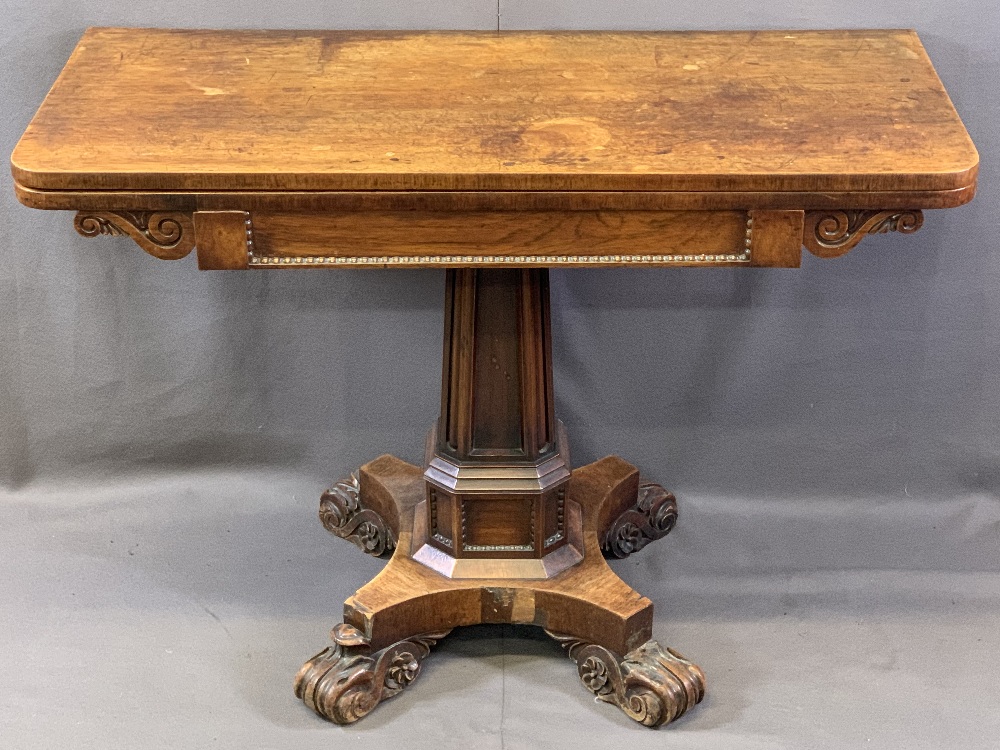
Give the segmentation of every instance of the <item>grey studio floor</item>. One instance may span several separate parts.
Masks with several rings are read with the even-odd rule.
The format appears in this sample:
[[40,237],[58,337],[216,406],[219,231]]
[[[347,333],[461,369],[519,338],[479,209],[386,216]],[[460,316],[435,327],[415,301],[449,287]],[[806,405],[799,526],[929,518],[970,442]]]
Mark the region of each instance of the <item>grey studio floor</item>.
[[[699,548],[750,534],[764,548],[811,524],[830,533],[830,517],[818,522],[784,502],[745,504],[705,497],[685,497],[686,517],[671,536],[614,567],[657,603],[656,636],[700,663],[708,677],[709,695],[699,707],[670,727],[651,730],[633,724],[614,707],[594,703],[557,645],[534,628],[480,627],[456,631],[435,649],[415,684],[356,725],[342,729],[318,719],[293,698],[290,680],[302,662],[322,646],[345,598],[383,564],[326,533],[315,520],[315,488],[295,476],[243,473],[124,481],[91,493],[70,485],[32,494],[31,503],[8,497],[0,505],[0,624],[5,642],[0,679],[4,708],[0,723],[5,748],[274,748],[385,747],[388,742],[414,747],[522,748],[547,746],[716,747],[994,747],[1000,734],[995,676],[1000,672],[1000,630],[996,622],[1000,575],[880,570],[726,571],[712,552],[713,570],[699,571]],[[992,534],[1000,523],[995,508],[973,500],[936,507],[931,557],[961,539]],[[893,504],[840,519],[842,530],[903,550],[917,541],[926,518],[908,525]]]

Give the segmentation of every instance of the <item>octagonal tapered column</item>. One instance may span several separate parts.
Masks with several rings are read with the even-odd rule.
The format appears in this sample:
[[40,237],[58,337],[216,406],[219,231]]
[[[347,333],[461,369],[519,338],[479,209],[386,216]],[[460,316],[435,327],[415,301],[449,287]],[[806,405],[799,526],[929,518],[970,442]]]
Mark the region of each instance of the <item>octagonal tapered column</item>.
[[[544,269],[465,269],[447,271],[442,399],[440,417],[429,439],[425,477],[427,484],[427,544],[431,549],[421,559],[444,572],[482,567],[451,565],[452,560],[545,560],[570,542],[565,505],[570,466],[564,433],[554,416],[550,336],[548,271]],[[511,570],[534,570],[537,575],[550,575],[579,559],[567,550],[557,557],[563,564],[524,564]]]

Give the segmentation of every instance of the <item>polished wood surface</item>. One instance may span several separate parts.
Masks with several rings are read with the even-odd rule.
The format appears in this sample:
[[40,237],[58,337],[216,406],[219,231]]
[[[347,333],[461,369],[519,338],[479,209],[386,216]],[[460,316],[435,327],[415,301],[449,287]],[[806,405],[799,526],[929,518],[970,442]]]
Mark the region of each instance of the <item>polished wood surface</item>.
[[919,194],[966,189],[974,182],[978,156],[915,32],[895,30],[722,32],[427,32],[212,31],[95,28],[87,31],[12,156],[16,182],[38,190],[270,191],[437,190],[512,191],[566,190],[914,192],[909,208],[921,208]]

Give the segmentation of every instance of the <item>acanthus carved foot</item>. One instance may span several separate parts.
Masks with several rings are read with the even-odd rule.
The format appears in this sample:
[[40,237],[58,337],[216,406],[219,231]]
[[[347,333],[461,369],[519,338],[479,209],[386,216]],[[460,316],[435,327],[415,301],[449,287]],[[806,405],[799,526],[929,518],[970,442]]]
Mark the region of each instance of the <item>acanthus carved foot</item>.
[[411,684],[419,675],[422,662],[436,641],[447,635],[449,631],[427,634],[399,641],[371,655],[367,640],[361,632],[350,625],[340,624],[331,631],[334,644],[310,659],[299,671],[294,684],[295,695],[320,716],[338,724],[353,723],[368,714],[381,702],[396,695]]
[[649,543],[665,536],[672,530],[677,520],[677,504],[675,496],[659,485],[640,478],[637,504],[623,512],[607,529],[600,540],[602,549],[608,554],[620,558],[624,558],[640,550]]
[[651,640],[622,657],[603,647],[581,641],[573,637],[549,632],[548,634],[560,642],[577,665],[581,680],[598,700],[615,704],[632,719],[644,725],[653,727],[668,723],[678,718],[702,700],[705,692],[705,677],[700,668],[671,649],[664,649],[655,641]]
[[396,546],[396,540],[390,528],[382,517],[374,511],[364,507],[361,500],[359,480],[354,474],[348,478],[342,479],[321,496],[319,512],[320,521],[327,530],[339,537],[344,538],[352,542],[365,552],[374,556],[381,556],[392,552]]

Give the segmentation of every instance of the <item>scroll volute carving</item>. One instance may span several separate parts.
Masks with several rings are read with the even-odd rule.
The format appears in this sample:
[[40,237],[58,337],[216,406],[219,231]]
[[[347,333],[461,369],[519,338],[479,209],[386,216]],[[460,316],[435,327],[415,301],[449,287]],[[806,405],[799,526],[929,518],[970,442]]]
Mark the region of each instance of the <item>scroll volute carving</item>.
[[651,640],[629,652],[623,657],[604,647],[578,639],[571,635],[561,634],[546,630],[546,633],[561,643],[570,658],[576,662],[580,679],[599,701],[615,704],[632,719],[646,726],[657,726],[672,722],[701,702],[705,693],[705,676],[701,669],[672,649],[664,649],[658,642]]
[[896,231],[906,234],[915,232],[922,226],[923,216],[920,210],[901,211],[897,210],[882,211],[868,210],[824,210],[805,212],[803,244],[814,255],[824,258],[839,257],[854,248],[866,235]]
[[86,238],[101,235],[128,235],[144,250],[157,258],[165,260],[178,260],[189,254],[195,245],[194,223],[191,213],[158,211],[154,212],[124,211],[106,212],[80,212],[76,216],[74,224],[77,231]]

